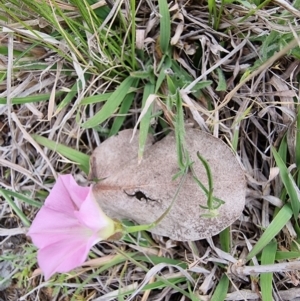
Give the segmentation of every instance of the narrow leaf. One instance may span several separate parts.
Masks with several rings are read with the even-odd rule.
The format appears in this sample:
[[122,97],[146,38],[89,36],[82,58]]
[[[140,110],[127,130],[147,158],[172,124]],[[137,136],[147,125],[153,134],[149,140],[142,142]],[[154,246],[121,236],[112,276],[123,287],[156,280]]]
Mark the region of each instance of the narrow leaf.
[[80,80],[77,84],[77,81],[72,87],[68,93],[64,98],[59,104],[57,107],[55,114],[57,114],[70,103],[78,92],[82,85]]
[[113,93],[107,100],[99,112],[97,112],[94,116],[84,123],[83,122],[82,127],[87,128],[92,128],[100,124],[106,120],[111,117],[111,116],[116,110],[122,102],[124,99],[128,91],[131,87],[135,83],[137,79],[131,77],[127,77]]
[[168,52],[170,42],[171,28],[170,14],[169,11],[168,4],[167,0],[159,0],[158,3],[159,7],[160,19],[160,47],[164,55]]
[[220,239],[221,249],[226,252],[230,253],[230,244],[231,240],[230,235],[230,227],[226,227],[219,235]]
[[297,119],[296,128],[296,149],[295,153],[296,157],[296,165],[299,171],[300,167],[300,135],[300,110],[298,105]]
[[276,252],[276,260],[280,260],[295,259],[300,258],[300,252],[298,251],[280,251]]
[[[267,301],[271,301],[273,300],[272,293],[272,287],[273,273],[271,272],[269,273],[262,273],[260,276],[260,283],[262,296],[262,300]],[[261,263],[263,265],[273,264],[275,260],[277,245],[278,244],[274,241],[269,244],[264,248],[262,252]]]
[[281,230],[286,224],[290,219],[292,216],[292,211],[289,205],[284,205],[275,217],[269,226],[262,235],[256,244],[253,248],[248,255],[246,259],[249,260],[259,253]]
[[89,173],[89,156],[79,151],[73,149],[64,145],[48,139],[44,137],[35,134],[31,136],[35,141],[51,150],[58,152],[61,155],[78,164],[81,169],[87,174]]
[[216,91],[226,91],[227,87],[226,80],[222,70],[223,69],[217,68],[218,78],[219,79],[217,89],[216,87]]
[[[12,98],[11,101],[12,104],[21,104],[37,102],[42,101],[48,101],[50,97],[50,94],[38,94],[40,95],[25,96],[27,97]],[[7,104],[7,99],[6,97],[4,98],[0,98],[0,104],[3,105],[3,104]],[[61,95],[66,92],[58,91],[60,92],[56,92],[55,97],[57,97]]]
[[0,188],[0,192],[2,192],[8,195],[8,196],[12,196],[32,206],[39,208],[42,206],[42,203],[28,198],[22,194],[12,191]]
[[210,301],[221,301],[225,300],[227,293],[229,285],[229,280],[228,278],[224,273],[218,284],[214,292],[214,293],[211,298]]
[[12,209],[22,221],[25,226],[28,227],[30,226],[30,222],[29,221],[25,215],[21,210],[15,203],[8,194],[5,190],[1,189],[0,191],[0,195],[2,195],[8,203]]
[[272,147],[272,152],[276,162],[277,166],[279,167],[281,179],[285,187],[290,198],[291,204],[291,205],[295,219],[297,219],[299,213],[300,207],[300,205],[298,197],[297,192],[294,188],[296,184],[292,183],[294,182],[293,178],[289,176],[289,173],[287,168],[282,159],[275,149],[276,148]]
[[107,99],[114,93],[108,92],[110,93],[105,93],[91,96],[84,98],[80,103],[80,105],[85,105],[97,103],[105,101],[109,100]]
[[[126,117],[126,115],[131,107],[132,104],[135,96],[135,93],[130,93],[126,95],[120,107],[118,114],[115,119],[109,133],[109,136],[112,136],[118,133],[124,122]],[[138,80],[133,83],[134,87],[136,87],[137,86],[139,81]]]

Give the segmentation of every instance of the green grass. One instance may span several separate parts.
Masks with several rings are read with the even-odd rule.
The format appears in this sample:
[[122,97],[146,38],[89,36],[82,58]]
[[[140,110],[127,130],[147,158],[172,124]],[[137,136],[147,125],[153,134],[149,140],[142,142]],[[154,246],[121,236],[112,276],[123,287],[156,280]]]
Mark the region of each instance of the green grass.
[[[103,263],[55,276],[39,290],[34,290],[43,280],[34,274],[36,267],[36,249],[27,241],[21,240],[16,249],[20,256],[16,256],[10,248],[2,250],[1,260],[12,264],[14,273],[12,280],[2,276],[1,283],[10,283],[10,287],[19,289],[22,295],[32,298],[51,290],[51,297],[65,295],[75,300],[104,297],[111,292],[118,301],[130,297],[174,291],[178,296],[193,300],[213,300],[225,300],[226,294],[238,288],[242,291],[252,289],[250,277],[244,275],[245,283],[237,285],[230,272],[231,259],[242,260],[246,251],[246,265],[266,265],[298,258],[300,228],[298,222],[299,211],[300,155],[300,118],[297,95],[299,78],[296,62],[300,56],[295,37],[299,35],[296,19],[291,9],[287,10],[268,1],[209,1],[193,7],[188,3],[183,7],[165,0],[151,1],[153,7],[148,7],[147,1],[114,1],[112,7],[95,0],[47,1],[12,0],[8,2],[0,1],[0,25],[11,32],[1,34],[0,99],[0,137],[2,156],[0,163],[0,191],[3,229],[28,227],[53,184],[54,176],[44,160],[46,156],[56,173],[75,173],[86,179],[89,173],[89,160],[91,152],[100,142],[126,128],[139,128],[139,147],[136,156],[140,162],[143,158],[148,133],[157,134],[174,128],[176,137],[179,175],[185,175],[192,166],[185,148],[185,126],[189,123],[199,127],[203,121],[210,132],[230,145],[245,169],[250,196],[242,219],[215,237],[215,249],[211,249],[205,240],[199,243],[183,244],[162,243],[144,232],[132,234],[119,243],[104,243],[102,247],[94,247],[90,253],[90,259],[108,259]],[[282,287],[277,286],[275,274],[267,272],[260,275],[257,285],[264,300],[272,300],[272,293],[294,287],[287,281]],[[207,172],[209,187],[199,184],[207,195],[210,210],[213,202],[213,181],[208,162],[198,154]],[[170,41],[179,27],[179,20],[184,20],[184,30],[177,45],[171,45]],[[205,273],[201,269],[211,271],[215,268],[215,276],[209,289],[204,286]],[[274,196],[282,201],[283,206],[279,208],[262,200],[263,195]],[[144,49],[136,49],[137,30],[145,30]],[[99,277],[104,277],[105,294],[88,286],[98,281]],[[281,89],[269,83],[274,75],[282,80]],[[29,171],[36,182],[25,178],[18,166]],[[278,177],[268,181],[271,169],[278,168]],[[13,112],[23,126],[22,132],[11,118]],[[33,78],[21,91],[17,91],[29,75]],[[183,92],[187,93],[195,109],[181,97]],[[247,43],[235,54],[234,49],[246,39]],[[217,66],[218,62],[228,54],[228,60]],[[42,147],[37,151],[32,141]],[[300,1],[293,4],[299,10]],[[136,281],[131,281],[132,275],[136,275]],[[287,69],[294,63],[294,70]]]

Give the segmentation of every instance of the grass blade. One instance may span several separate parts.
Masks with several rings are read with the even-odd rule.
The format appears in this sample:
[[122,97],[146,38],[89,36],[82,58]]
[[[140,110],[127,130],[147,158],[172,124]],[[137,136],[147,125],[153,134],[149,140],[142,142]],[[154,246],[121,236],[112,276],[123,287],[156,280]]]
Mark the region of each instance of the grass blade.
[[278,260],[281,260],[296,259],[300,257],[300,252],[298,251],[280,251],[276,252],[276,258],[274,259]]
[[296,186],[293,179],[290,175],[287,168],[282,159],[275,149],[275,148],[272,147],[272,152],[276,162],[277,166],[279,167],[281,179],[285,187],[290,198],[291,204],[291,205],[295,219],[297,219],[298,213],[299,215],[300,205],[297,192],[295,188]]
[[[262,300],[267,301],[271,301],[273,300],[272,293],[272,285],[273,273],[271,272],[269,273],[262,273],[260,276],[260,283],[262,298]],[[273,264],[275,260],[277,245],[278,244],[274,241],[269,244],[264,248],[262,252],[261,263],[263,265]]]
[[227,293],[229,285],[229,280],[228,278],[224,273],[218,284],[214,292],[214,293],[211,298],[210,301],[221,301],[225,300]]
[[44,137],[37,135],[32,135],[32,137],[35,141],[51,150],[58,152],[61,155],[65,157],[79,165],[79,166],[87,175],[89,172],[89,161],[90,157],[88,155],[84,154],[81,152],[73,149],[64,145],[48,139]]
[[296,145],[295,149],[297,150],[295,152],[296,158],[295,157],[296,165],[299,171],[300,165],[300,133],[300,109],[298,105],[297,119],[296,124]]
[[1,189],[0,191],[0,195],[2,195],[8,203],[12,209],[22,221],[25,226],[28,227],[30,226],[30,222],[22,211],[14,202],[9,195],[6,190]]
[[222,70],[223,69],[217,68],[218,78],[219,79],[217,89],[216,87],[216,91],[226,91],[227,87],[226,79]]
[[95,114],[94,116],[84,123],[83,122],[82,127],[87,128],[92,128],[100,124],[106,120],[111,117],[111,116],[123,101],[130,88],[136,83],[137,79],[131,77],[127,77],[120,85],[112,94],[107,100],[100,111]]
[[75,83],[67,94],[62,101],[58,104],[55,114],[57,114],[71,102],[74,98],[78,92],[78,90],[82,88],[81,85],[82,87],[81,81]]
[[107,101],[109,97],[114,93],[110,92],[109,93],[105,93],[91,96],[84,98],[80,103],[80,105],[85,105],[92,104],[100,102]]
[[[109,135],[110,136],[117,134],[123,124],[126,117],[126,115],[131,107],[132,104],[134,99],[135,93],[130,93],[126,95],[121,105],[118,114],[119,112],[119,116],[116,117],[110,130]],[[136,86],[138,82],[139,81],[136,81]]]
[[8,195],[8,196],[12,196],[32,206],[39,208],[42,206],[42,203],[28,198],[22,194],[12,191],[0,188],[0,192],[2,192]]
[[[44,94],[34,95],[23,97],[12,98],[11,101],[12,104],[23,104],[36,102],[43,101],[48,101],[50,97],[50,93],[48,94]],[[6,97],[4,98],[0,98],[0,104],[3,105],[7,104],[7,99]],[[55,93],[55,97],[57,97],[61,95],[66,92],[61,91]]]
[[287,135],[284,135],[284,136],[281,141],[278,149],[278,153],[283,161],[283,162],[287,162],[287,153],[288,149],[287,142]]
[[231,242],[230,227],[227,227],[219,234],[221,247],[222,250],[228,253],[230,252]]
[[250,252],[246,258],[246,260],[249,260],[259,253],[281,230],[286,224],[290,219],[292,216],[292,211],[289,205],[285,204],[281,209],[275,217],[269,226],[262,235],[256,244]]
[[158,2],[159,8],[159,12],[161,17],[160,20],[160,47],[163,53],[164,54],[168,53],[170,42],[171,30],[171,26],[170,15],[167,1],[165,0],[159,0]]

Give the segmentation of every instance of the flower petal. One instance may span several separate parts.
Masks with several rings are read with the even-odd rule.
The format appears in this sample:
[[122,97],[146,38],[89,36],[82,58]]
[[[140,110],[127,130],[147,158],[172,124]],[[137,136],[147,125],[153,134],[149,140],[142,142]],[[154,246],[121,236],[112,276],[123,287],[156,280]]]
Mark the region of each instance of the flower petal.
[[74,213],[77,218],[88,227],[97,231],[102,230],[104,237],[101,238],[104,239],[110,237],[114,232],[114,221],[105,214],[94,197],[91,190],[86,199],[80,208],[79,212]]
[[89,230],[86,226],[81,223],[74,215],[72,216],[52,209],[45,206],[44,205],[38,213],[31,226],[27,234],[27,235],[31,237],[33,242],[37,247],[42,248],[48,245],[56,242],[62,240],[68,241],[74,237],[79,238],[88,236],[94,231],[91,229]]
[[71,197],[77,208],[81,208],[80,207],[87,197],[91,190],[91,187],[85,187],[79,186],[73,177],[74,176],[71,176],[68,178],[65,177],[69,175],[64,175],[62,179],[68,190]]
[[73,214],[74,210],[78,210],[83,202],[87,196],[91,188],[87,187],[83,187],[79,186],[71,175],[67,174],[68,175],[60,175],[57,180],[45,202],[45,205],[54,209],[71,214]]
[[98,242],[113,235],[116,231],[115,222],[104,214],[93,195],[91,187],[79,187],[71,175],[58,176],[59,177],[41,209],[32,223],[27,235],[31,237],[34,244],[39,248],[38,255],[38,262],[45,275],[45,279],[49,279],[55,272],[67,272],[81,265],[85,260],[91,247]]
[[51,276],[57,272],[63,273],[68,272],[73,269],[82,265],[86,259],[89,251],[91,247],[100,240],[94,236],[83,242],[81,239],[71,241],[65,240],[51,244],[45,248],[41,248],[38,252],[38,262],[45,276],[45,279],[48,280]]

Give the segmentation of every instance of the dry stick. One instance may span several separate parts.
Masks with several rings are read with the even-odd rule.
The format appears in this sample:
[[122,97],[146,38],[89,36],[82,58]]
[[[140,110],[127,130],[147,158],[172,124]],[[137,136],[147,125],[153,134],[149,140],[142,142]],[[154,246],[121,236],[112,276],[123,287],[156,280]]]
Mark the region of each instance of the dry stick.
[[16,114],[13,112],[11,115],[12,120],[14,121],[19,128],[20,130],[23,134],[25,139],[30,143],[31,143],[34,148],[40,153],[41,157],[45,160],[49,167],[54,177],[57,178],[57,176],[56,172],[51,163],[49,159],[44,153],[42,149],[38,144],[30,135],[24,128],[18,118]]
[[292,261],[292,262],[273,264],[268,265],[248,266],[238,266],[238,264],[234,264],[229,267],[228,272],[230,274],[240,276],[253,275],[262,273],[279,272],[286,272],[291,271],[300,270],[300,261]]
[[216,107],[214,111],[220,110],[222,108],[228,103],[239,89],[248,81],[258,75],[262,72],[266,70],[271,66],[279,59],[299,44],[298,40],[297,39],[293,39],[290,43],[286,45],[283,49],[276,53],[263,64],[256,70],[252,72],[252,73],[241,81],[231,92],[227,94],[222,103],[217,107]]
[[224,63],[236,53],[244,47],[247,41],[248,35],[241,43],[228,54],[223,58],[217,62],[217,63],[207,70],[197,78],[185,88],[183,90],[184,93],[189,94],[193,88],[198,82],[204,78],[214,70]]
[[8,55],[7,74],[7,111],[8,121],[13,141],[15,142],[15,138],[14,134],[15,132],[13,127],[12,126],[11,116],[12,102],[12,88],[13,60],[14,56],[13,55],[13,41],[14,43],[13,37],[13,33],[9,32],[11,33],[8,33],[9,38],[8,39]]
[[[149,290],[145,290],[142,297],[141,301],[147,301],[149,298],[151,291],[151,289],[147,289]],[[155,276],[152,276],[149,281],[148,284],[148,285],[154,283],[156,279]],[[162,253],[160,249],[158,256],[161,257],[162,255]]]
[[29,171],[25,168],[22,167],[18,164],[16,164],[10,161],[3,159],[0,156],[0,166],[4,166],[8,168],[12,171],[16,171],[22,174],[28,178],[29,178],[34,182],[40,186],[43,184],[39,182],[32,176],[32,175],[30,171]]
[[290,4],[287,1],[283,0],[274,0],[275,3],[280,6],[284,8],[294,15],[298,17],[300,17],[300,12]]
[[123,1],[119,0],[118,0],[114,2],[113,1],[113,6],[112,6],[110,11],[109,13],[99,28],[98,31],[99,33],[106,25],[115,15],[118,10],[119,12],[119,7],[120,7]]
[[12,236],[22,234],[26,234],[27,230],[26,228],[17,228],[7,229],[1,228],[0,231],[0,237],[3,236]]
[[[15,146],[17,145],[15,137],[15,128],[11,118],[12,102],[12,86],[13,66],[13,58],[14,60],[13,50],[14,40],[13,33],[8,33],[8,54],[7,75],[7,110],[8,122],[12,140],[12,145]],[[11,184],[14,191],[15,189],[15,174],[12,170],[11,175]],[[13,153],[12,156],[12,161],[14,157],[15,157]]]

